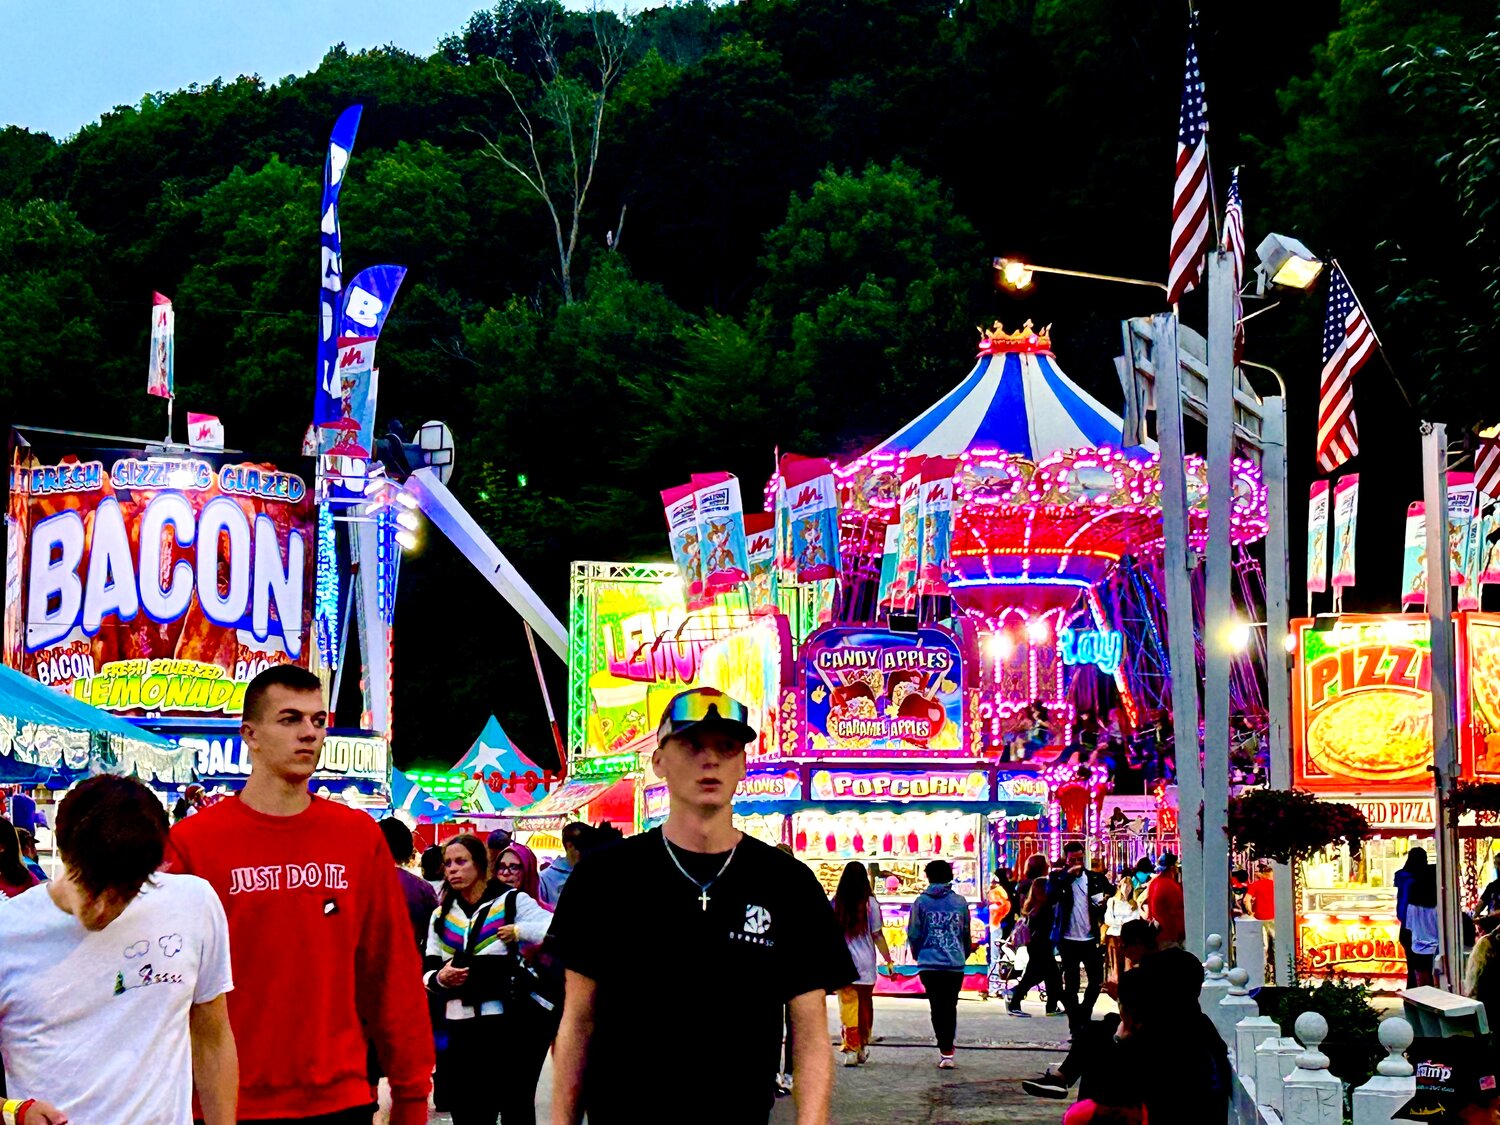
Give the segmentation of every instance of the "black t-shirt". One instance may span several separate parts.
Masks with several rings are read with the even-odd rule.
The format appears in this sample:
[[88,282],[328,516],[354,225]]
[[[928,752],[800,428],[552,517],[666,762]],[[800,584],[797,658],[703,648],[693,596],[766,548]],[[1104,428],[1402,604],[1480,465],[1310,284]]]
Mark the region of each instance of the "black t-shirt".
[[705,911],[698,887],[673,864],[660,829],[653,829],[581,860],[561,896],[548,934],[564,966],[596,981],[594,1024],[584,1085],[584,1105],[592,1125],[651,1120],[668,1124],[713,1120],[718,1125],[767,1120],[773,1101],[786,1001],[803,993],[836,989],[855,980],[855,970],[829,904],[811,870],[797,860],[746,835],[723,874],[714,879],[727,858],[676,851],[679,861],[700,884],[714,878]]

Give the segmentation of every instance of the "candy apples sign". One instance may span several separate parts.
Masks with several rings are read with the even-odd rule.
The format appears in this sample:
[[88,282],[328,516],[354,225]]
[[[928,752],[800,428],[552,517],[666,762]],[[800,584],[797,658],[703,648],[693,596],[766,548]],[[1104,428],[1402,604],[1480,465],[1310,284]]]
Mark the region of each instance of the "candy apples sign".
[[159,454],[126,447],[88,447],[88,440],[18,431],[13,435],[7,527],[21,547],[8,555],[5,663],[93,706],[134,717],[161,716],[233,717],[239,714],[248,681],[270,664],[290,662],[306,667],[314,545],[312,501],[304,474],[227,455],[192,453]]

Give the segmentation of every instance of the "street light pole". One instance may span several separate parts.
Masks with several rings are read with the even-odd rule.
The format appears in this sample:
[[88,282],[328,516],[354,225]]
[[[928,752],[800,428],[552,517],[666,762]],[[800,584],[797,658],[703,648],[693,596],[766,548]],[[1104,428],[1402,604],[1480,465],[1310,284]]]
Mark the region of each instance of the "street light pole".
[[1037,265],[1017,259],[998,257],[993,260],[993,265],[1001,274],[1002,282],[1009,287],[1023,289],[1030,286],[1030,274],[1041,273],[1160,289],[1165,294],[1169,292],[1168,286],[1161,282],[1054,267]]
[[1432,720],[1440,941],[1437,961],[1442,988],[1457,992],[1462,989],[1462,936],[1459,895],[1460,878],[1457,831],[1449,822],[1449,802],[1458,773],[1457,752],[1453,730],[1455,715],[1454,635],[1452,622],[1447,505],[1447,445],[1445,424],[1424,423],[1422,443],[1425,514],[1427,607],[1429,617]]
[[[1271,788],[1286,791],[1293,787],[1289,746],[1290,712],[1289,654],[1282,645],[1289,632],[1289,572],[1286,425],[1286,385],[1279,372],[1266,365],[1242,360],[1240,365],[1270,372],[1277,379],[1280,395],[1262,398],[1262,472],[1268,496],[1268,525],[1265,543],[1266,567],[1267,675],[1270,769]],[[1274,875],[1274,920],[1280,923],[1281,944],[1274,949],[1273,966],[1275,983],[1284,987],[1292,983],[1290,954],[1294,938],[1294,898],[1291,866],[1277,863]]]
[[1189,949],[1201,951],[1205,948],[1202,884],[1203,854],[1199,833],[1204,781],[1199,768],[1199,711],[1191,584],[1194,561],[1189,539],[1189,522],[1184,470],[1185,456],[1177,315],[1168,313],[1152,317],[1153,363],[1155,374],[1163,539],[1162,560],[1168,618],[1168,641],[1171,663],[1172,726],[1176,760],[1179,854],[1183,891],[1185,935]]
[[1208,423],[1207,446],[1208,520],[1203,638],[1205,658],[1204,683],[1203,815],[1202,824],[1203,878],[1201,889],[1205,932],[1229,936],[1230,928],[1227,805],[1228,799],[1231,653],[1228,638],[1233,616],[1231,527],[1234,400],[1234,275],[1230,254],[1220,249],[1208,254]]

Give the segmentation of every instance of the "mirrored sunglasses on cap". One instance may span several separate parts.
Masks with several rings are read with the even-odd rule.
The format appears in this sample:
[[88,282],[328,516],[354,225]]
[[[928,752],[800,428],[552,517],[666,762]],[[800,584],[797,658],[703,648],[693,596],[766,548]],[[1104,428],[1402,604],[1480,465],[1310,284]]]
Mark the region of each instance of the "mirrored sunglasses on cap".
[[758,735],[749,723],[749,712],[746,706],[721,691],[711,688],[699,688],[682,692],[671,699],[666,706],[657,733],[658,744],[672,737],[684,735],[695,729],[718,729],[744,744],[754,741]]

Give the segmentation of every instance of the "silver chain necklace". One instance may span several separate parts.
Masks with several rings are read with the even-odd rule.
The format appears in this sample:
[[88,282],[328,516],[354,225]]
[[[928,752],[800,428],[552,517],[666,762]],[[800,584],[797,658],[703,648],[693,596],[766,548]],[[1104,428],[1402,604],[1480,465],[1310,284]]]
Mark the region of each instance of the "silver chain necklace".
[[732,861],[738,846],[738,841],[731,850],[724,863],[716,874],[704,884],[700,882],[687,872],[678,858],[675,851],[663,832],[661,836],[669,856],[680,873],[700,890],[699,900],[702,910],[706,912],[710,901],[709,890],[725,872]]

